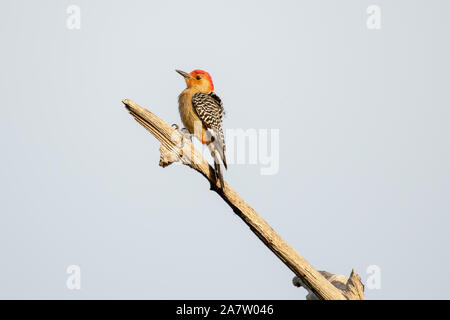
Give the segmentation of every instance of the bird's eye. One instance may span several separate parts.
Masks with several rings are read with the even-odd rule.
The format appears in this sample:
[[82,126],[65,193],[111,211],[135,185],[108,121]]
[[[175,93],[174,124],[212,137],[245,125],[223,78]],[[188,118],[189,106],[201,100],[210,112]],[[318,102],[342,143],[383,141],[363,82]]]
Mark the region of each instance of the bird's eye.
[[199,76],[197,76],[196,79],[199,80],[202,78]]

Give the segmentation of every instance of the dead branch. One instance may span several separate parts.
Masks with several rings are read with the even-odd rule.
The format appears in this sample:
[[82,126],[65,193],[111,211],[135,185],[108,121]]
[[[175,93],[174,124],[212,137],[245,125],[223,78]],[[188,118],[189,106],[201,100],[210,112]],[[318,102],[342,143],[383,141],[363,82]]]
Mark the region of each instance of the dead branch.
[[251,207],[225,182],[225,187],[220,189],[220,183],[215,180],[214,170],[194,147],[191,141],[183,137],[180,133],[154,114],[125,98],[123,102],[133,117],[154,136],[161,142],[160,150],[161,154],[159,166],[165,167],[174,162],[179,161],[195,170],[204,176],[210,183],[211,190],[215,191],[249,227],[256,236],[290,269],[295,273],[294,285],[303,286],[309,291],[308,299],[336,300],[353,299],[364,299],[363,292],[364,288],[358,275],[353,270],[348,281],[344,276],[340,276],[332,278],[332,274],[315,270],[307,261],[290,246],[272,229],[268,223],[257,214],[255,210]]

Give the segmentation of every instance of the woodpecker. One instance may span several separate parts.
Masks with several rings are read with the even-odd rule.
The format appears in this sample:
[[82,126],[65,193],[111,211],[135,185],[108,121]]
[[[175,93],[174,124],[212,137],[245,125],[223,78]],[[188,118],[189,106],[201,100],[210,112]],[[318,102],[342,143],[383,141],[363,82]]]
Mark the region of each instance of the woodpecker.
[[221,167],[221,162],[227,170],[225,151],[225,141],[222,126],[222,118],[224,111],[221,99],[214,93],[214,86],[211,77],[208,72],[201,70],[195,70],[189,73],[180,70],[176,70],[185,80],[187,88],[182,91],[178,98],[180,116],[185,129],[189,132],[191,136],[195,136],[201,143],[207,145],[214,160],[214,166],[216,179],[220,181],[222,188],[224,187],[224,182]]

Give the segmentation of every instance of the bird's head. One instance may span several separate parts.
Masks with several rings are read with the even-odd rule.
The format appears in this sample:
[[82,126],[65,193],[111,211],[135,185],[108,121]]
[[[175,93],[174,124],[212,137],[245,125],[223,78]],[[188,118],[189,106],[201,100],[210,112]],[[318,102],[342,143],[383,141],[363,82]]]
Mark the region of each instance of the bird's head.
[[185,71],[176,70],[176,72],[177,72],[184,77],[186,83],[188,88],[193,88],[197,89],[202,92],[211,92],[214,90],[214,86],[212,80],[212,79],[208,72],[201,70],[195,70],[189,73],[183,72]]

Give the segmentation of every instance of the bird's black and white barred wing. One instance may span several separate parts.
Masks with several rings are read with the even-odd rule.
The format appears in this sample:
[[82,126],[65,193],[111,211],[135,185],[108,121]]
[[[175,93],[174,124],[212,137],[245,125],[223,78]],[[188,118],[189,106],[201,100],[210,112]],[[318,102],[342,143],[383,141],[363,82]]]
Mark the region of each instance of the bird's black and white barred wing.
[[213,92],[208,93],[198,92],[193,95],[192,99],[192,103],[197,114],[207,128],[217,129],[221,128],[222,120],[222,116],[224,110],[221,99]]
[[223,131],[222,126],[222,119],[224,112],[224,110],[221,99],[213,92],[206,93],[198,92],[193,95],[192,99],[192,103],[195,111],[201,120],[203,124],[208,130],[213,138],[212,141],[216,149],[219,153],[225,168],[227,167],[225,156],[225,143]]

